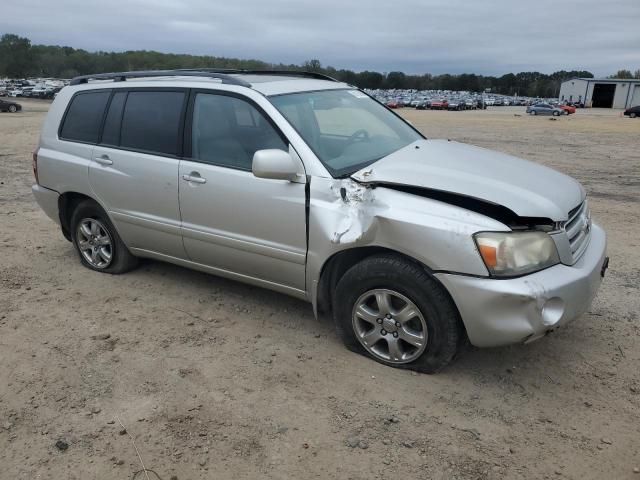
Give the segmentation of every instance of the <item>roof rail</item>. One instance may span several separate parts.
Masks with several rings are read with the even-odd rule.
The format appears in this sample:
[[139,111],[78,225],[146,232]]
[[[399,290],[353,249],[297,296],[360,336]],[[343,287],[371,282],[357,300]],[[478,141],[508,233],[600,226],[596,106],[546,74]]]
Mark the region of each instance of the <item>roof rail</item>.
[[227,74],[263,75],[273,75],[312,78],[315,79],[339,82],[339,80],[324,74],[315,72],[290,70],[258,70],[236,69],[201,68],[196,68],[192,69],[181,69],[177,71],[196,71],[212,73]]
[[160,70],[138,71],[120,72],[96,74],[87,75],[75,77],[70,81],[70,85],[86,84],[90,80],[102,80],[125,81],[129,78],[159,77],[172,76],[207,77],[221,80],[222,83],[247,87],[252,86],[247,82],[235,77],[233,77],[222,71],[213,71],[213,69],[178,69],[176,70]]

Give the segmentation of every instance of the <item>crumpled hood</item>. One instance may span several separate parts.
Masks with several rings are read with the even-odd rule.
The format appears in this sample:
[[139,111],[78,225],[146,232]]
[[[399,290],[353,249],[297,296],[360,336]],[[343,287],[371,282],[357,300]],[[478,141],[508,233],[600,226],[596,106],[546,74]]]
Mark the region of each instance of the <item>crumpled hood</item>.
[[519,216],[548,218],[554,221],[566,221],[569,212],[585,199],[585,191],[577,181],[570,177],[547,167],[509,155],[474,146],[446,140],[419,140],[396,152],[353,174],[352,178],[360,182],[408,186],[458,194],[487,201],[508,208]]

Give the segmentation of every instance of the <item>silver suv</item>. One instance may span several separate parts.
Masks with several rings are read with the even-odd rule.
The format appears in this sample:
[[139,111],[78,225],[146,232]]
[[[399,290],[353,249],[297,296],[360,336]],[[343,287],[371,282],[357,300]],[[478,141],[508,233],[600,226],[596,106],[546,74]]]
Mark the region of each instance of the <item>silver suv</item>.
[[467,339],[479,348],[529,342],[584,313],[594,297],[608,263],[605,232],[591,220],[584,189],[574,179],[540,165],[492,151],[451,141],[427,139],[401,118],[362,91],[321,75],[295,72],[187,71],[111,73],[77,78],[61,91],[51,106],[33,159],[36,182],[32,191],[43,210],[60,225],[64,236],[73,243],[83,265],[95,271],[115,274],[129,271],[143,257],[165,261],[279,291],[311,302],[315,312],[331,312],[340,336],[348,348],[391,366],[433,373],[449,363]]

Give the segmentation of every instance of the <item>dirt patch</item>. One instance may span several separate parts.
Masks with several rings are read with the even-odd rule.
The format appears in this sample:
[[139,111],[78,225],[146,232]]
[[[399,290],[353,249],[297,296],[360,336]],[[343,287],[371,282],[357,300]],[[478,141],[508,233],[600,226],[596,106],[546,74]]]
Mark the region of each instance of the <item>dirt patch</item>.
[[129,436],[123,433],[116,416],[134,438],[146,465],[163,478],[308,478],[363,479],[392,477],[445,479],[634,478],[633,468],[640,467],[640,438],[637,427],[640,409],[640,298],[638,294],[639,248],[640,121],[620,117],[616,112],[578,110],[578,114],[551,122],[543,118],[513,117],[524,109],[504,107],[475,112],[399,111],[429,137],[445,137],[503,151],[557,168],[579,179],[588,188],[593,216],[609,233],[610,270],[594,305],[581,319],[532,345],[469,351],[438,376],[423,376],[384,367],[343,349],[328,318],[316,322],[309,305],[282,295],[165,264],[146,261],[140,269],[123,276],[101,275],[82,268],[71,246],[31,198],[31,156],[48,103],[25,100],[23,114],[0,114],[0,452],[1,478],[131,478],[141,467]]

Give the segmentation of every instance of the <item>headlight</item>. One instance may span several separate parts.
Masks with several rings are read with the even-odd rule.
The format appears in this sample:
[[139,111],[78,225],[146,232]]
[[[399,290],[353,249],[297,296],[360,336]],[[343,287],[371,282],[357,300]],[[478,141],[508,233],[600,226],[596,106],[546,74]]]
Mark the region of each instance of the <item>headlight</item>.
[[507,277],[522,275],[540,270],[559,263],[559,256],[553,239],[545,232],[532,231],[534,232],[481,232],[474,235],[479,252],[487,268],[493,276]]

